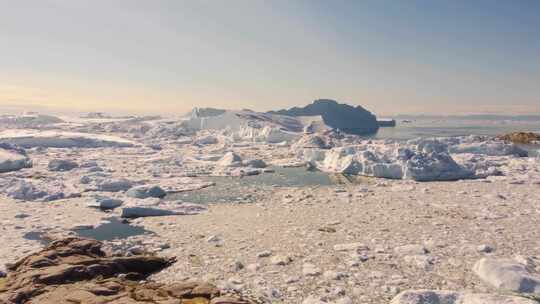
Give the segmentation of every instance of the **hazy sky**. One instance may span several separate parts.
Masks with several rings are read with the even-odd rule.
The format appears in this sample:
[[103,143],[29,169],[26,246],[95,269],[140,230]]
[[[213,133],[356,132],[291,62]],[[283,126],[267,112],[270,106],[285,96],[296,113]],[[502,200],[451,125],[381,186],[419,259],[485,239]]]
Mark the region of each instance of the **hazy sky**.
[[290,0],[137,1],[93,0],[0,0],[0,105],[4,107],[29,105],[78,110],[123,110],[131,112],[184,112],[195,106],[207,106],[266,110],[307,104],[313,99],[325,97],[362,105],[378,114],[413,113],[472,113],[487,112],[540,113],[540,0],[395,0],[351,1],[329,0],[312,1]]

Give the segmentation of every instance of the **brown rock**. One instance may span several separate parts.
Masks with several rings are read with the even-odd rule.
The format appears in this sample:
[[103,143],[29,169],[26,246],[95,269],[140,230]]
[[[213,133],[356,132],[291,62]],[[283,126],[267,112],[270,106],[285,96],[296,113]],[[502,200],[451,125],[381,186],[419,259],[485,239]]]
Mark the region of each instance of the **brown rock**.
[[[184,282],[166,285],[153,282],[139,283],[128,278],[138,280],[143,279],[175,262],[175,259],[167,259],[151,255],[140,255],[129,257],[112,257],[107,255],[102,250],[100,241],[75,238],[68,238],[51,243],[47,248],[37,253],[32,254],[9,266],[9,272],[6,278],[0,278],[0,303],[14,304],[25,303],[56,304],[70,303],[89,304],[131,304],[142,303],[177,304],[245,304],[251,303],[240,299],[220,297],[220,291],[213,285],[203,282]],[[125,273],[122,279],[117,276]]]
[[514,143],[523,144],[532,144],[536,142],[540,142],[540,134],[538,134],[530,132],[514,132],[507,134],[498,136],[497,138],[501,140],[509,141]]

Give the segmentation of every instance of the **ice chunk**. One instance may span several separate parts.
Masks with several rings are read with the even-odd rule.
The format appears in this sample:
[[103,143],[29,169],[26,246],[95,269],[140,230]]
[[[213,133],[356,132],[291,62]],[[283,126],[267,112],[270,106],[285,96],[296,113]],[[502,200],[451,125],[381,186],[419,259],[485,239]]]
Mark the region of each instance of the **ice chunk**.
[[15,150],[10,150],[0,147],[0,173],[20,170],[20,169],[32,167],[32,163],[30,159],[26,155],[19,152]]
[[156,185],[152,186],[144,185],[140,185],[142,186],[136,186],[130,189],[125,193],[129,197],[141,199],[150,198],[150,197],[155,198],[162,198],[166,196],[166,192],[163,189]]
[[217,166],[222,167],[235,167],[242,166],[242,159],[240,156],[233,152],[228,152],[217,162]]
[[123,200],[115,199],[107,197],[97,196],[94,201],[89,202],[87,205],[89,207],[103,209],[107,210],[108,209],[113,209],[119,207],[123,204]]
[[420,181],[449,180],[454,180],[470,178],[474,177],[474,172],[471,171],[459,165],[453,160],[451,156],[445,153],[417,153],[407,161],[404,174],[404,178]]

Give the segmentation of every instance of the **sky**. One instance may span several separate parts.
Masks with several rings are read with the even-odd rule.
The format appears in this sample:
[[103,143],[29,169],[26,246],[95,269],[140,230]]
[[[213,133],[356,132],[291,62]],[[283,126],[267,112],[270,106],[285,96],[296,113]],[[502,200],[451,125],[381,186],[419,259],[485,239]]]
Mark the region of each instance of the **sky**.
[[308,0],[151,0],[0,0],[0,106],[4,108],[68,109],[74,111],[106,111],[132,113],[183,113],[196,106],[239,109],[268,110],[305,105],[318,98],[329,98],[364,107],[379,115],[412,114],[469,114],[473,113],[540,114],[540,1],[534,0]]

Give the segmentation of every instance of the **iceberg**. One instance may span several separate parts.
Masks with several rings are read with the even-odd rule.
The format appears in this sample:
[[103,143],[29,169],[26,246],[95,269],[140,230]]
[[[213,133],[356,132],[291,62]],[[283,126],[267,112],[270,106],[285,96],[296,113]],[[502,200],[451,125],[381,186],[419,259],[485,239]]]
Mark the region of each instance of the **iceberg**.
[[43,131],[33,130],[27,130],[13,129],[0,132],[0,143],[5,143],[12,144],[26,148],[42,147],[47,148],[88,148],[111,147],[132,147],[137,144],[129,140],[114,136],[96,134],[73,132],[50,130]]
[[300,149],[297,157],[309,162],[322,171],[336,173],[394,179],[409,179],[417,181],[439,181],[465,179],[474,177],[474,171],[456,163],[447,150],[447,145],[436,140],[427,140],[414,143],[398,144],[372,143],[366,142],[362,144],[333,148],[327,151],[320,149]]
[[296,107],[286,110],[281,110],[269,113],[291,116],[321,116],[325,124],[335,129],[339,129],[345,133],[358,134],[371,134],[376,132],[379,127],[375,116],[371,113],[360,106],[355,107],[345,104],[341,104],[334,100],[328,99],[320,99],[313,102],[313,103],[304,107]]

